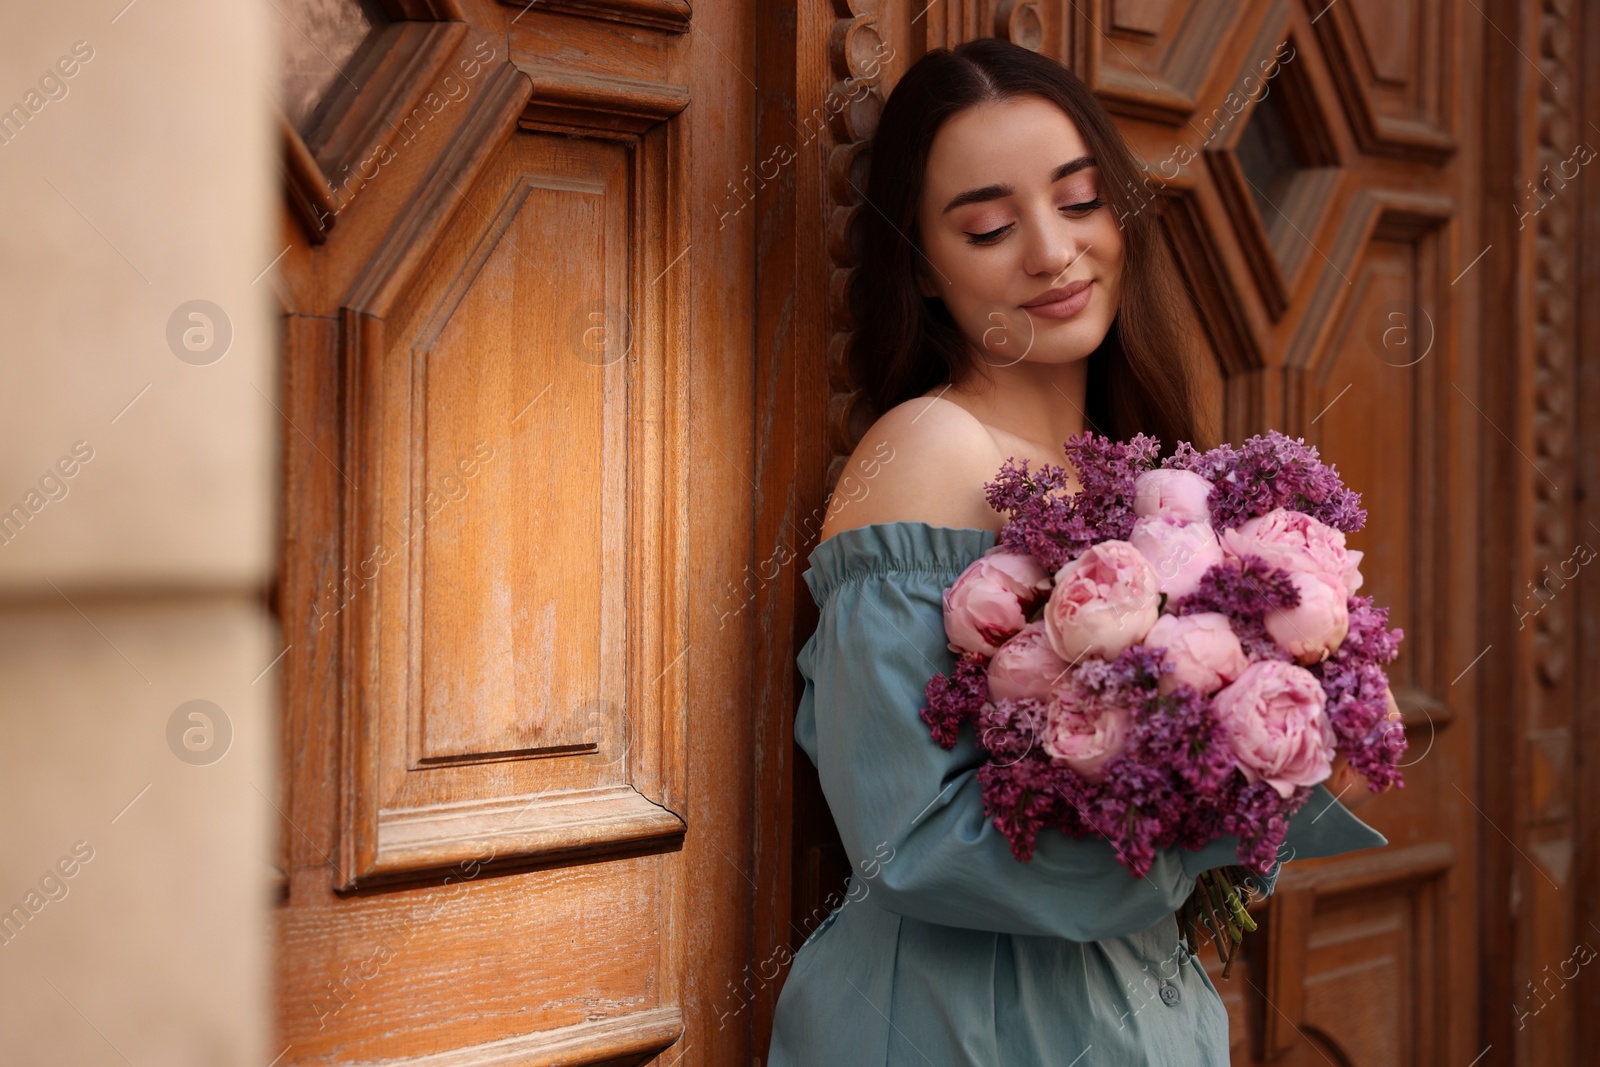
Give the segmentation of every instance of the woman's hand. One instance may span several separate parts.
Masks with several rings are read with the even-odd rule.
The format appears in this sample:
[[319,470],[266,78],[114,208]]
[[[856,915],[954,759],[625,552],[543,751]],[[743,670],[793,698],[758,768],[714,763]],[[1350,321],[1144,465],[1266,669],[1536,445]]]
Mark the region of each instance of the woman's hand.
[[[1368,801],[1374,795],[1369,788],[1367,779],[1352,768],[1341,753],[1332,760],[1332,773],[1325,783],[1334,796],[1349,809],[1353,810]],[[1387,720],[1398,723],[1400,716],[1398,705],[1390,690],[1386,689],[1386,698],[1388,706]]]

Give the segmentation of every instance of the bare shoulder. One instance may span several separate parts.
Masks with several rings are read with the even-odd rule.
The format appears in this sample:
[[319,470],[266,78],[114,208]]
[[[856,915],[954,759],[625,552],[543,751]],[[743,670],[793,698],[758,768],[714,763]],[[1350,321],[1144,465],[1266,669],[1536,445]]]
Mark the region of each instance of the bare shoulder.
[[821,533],[822,541],[841,531],[875,523],[921,521],[936,526],[997,529],[1004,518],[987,505],[982,485],[993,478],[1003,459],[993,438],[981,422],[958,404],[938,398],[919,397],[905,402],[883,414],[863,436],[836,485]]

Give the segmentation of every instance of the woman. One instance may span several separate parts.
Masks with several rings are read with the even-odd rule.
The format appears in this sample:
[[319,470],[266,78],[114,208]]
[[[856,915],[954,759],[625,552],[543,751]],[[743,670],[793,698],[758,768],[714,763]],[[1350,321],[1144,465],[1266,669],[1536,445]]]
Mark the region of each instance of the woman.
[[[796,953],[776,1007],[768,1067],[875,1067],[879,1065],[1227,1065],[1227,1012],[1197,957],[1179,939],[1175,914],[1203,870],[1234,862],[1232,836],[1198,851],[1166,849],[1145,877],[1132,879],[1104,840],[1042,834],[1031,862],[1018,862],[984,812],[975,772],[984,758],[969,730],[949,752],[934,743],[919,715],[927,679],[954,666],[943,626],[941,592],[994,541],[1005,516],[988,507],[982,489],[1009,455],[1063,464],[1062,442],[1087,427],[1123,440],[1139,431],[1206,447],[1172,309],[1178,305],[1155,219],[1130,200],[1137,169],[1118,131],[1086,86],[1053,60],[993,39],[928,53],[906,73],[887,102],[874,140],[862,258],[850,291],[858,325],[849,359],[857,384],[882,413],[853,456],[865,491],[835,500],[804,577],[820,609],[819,625],[797,659],[805,681],[795,736],[814,764],[853,868],[849,894]],[[1282,857],[1327,855],[1387,843],[1320,787],[1292,823]],[[1332,787],[1363,798],[1366,785],[1340,765]],[[1262,881],[1269,893],[1281,863]]]

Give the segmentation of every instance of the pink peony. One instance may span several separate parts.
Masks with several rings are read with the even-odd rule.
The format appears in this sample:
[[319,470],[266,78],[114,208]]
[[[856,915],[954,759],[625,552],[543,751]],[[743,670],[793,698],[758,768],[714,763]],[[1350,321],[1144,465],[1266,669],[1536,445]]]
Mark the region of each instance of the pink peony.
[[1234,557],[1252,554],[1262,557],[1270,564],[1285,570],[1324,574],[1341,582],[1349,594],[1354,594],[1364,579],[1357,568],[1364,552],[1346,549],[1344,533],[1301,512],[1278,508],[1223,532],[1221,542],[1226,553]]
[[1027,624],[1021,631],[1001,646],[987,666],[988,692],[990,700],[1008,699],[1015,700],[1032,697],[1048,703],[1053,686],[1060,682],[1070,664],[1055,653],[1049,642],[1043,619]]
[[1089,653],[1109,660],[1143,639],[1159,615],[1160,593],[1157,574],[1142,554],[1130,542],[1112,539],[1098,543],[1060,568],[1044,615],[1049,641],[1057,654],[1072,663]]
[[1214,484],[1199,474],[1186,470],[1158,468],[1139,475],[1135,482],[1134,513],[1139,516],[1155,516],[1181,523],[1210,521],[1210,511],[1207,501]]
[[1049,576],[1040,563],[1030,555],[1008,551],[996,544],[975,560],[943,594],[945,627],[951,652],[993,656],[1001,644],[1023,629],[1027,615],[1050,588]]
[[1283,799],[1290,797],[1297,786],[1311,786],[1330,777],[1335,749],[1334,733],[1325,709],[1325,695],[1319,680],[1304,668],[1276,660],[1261,660],[1251,663],[1234,682],[1220,690],[1213,699],[1214,711],[1229,733],[1231,748],[1248,782],[1267,781]]
[[1346,588],[1338,579],[1325,574],[1293,571],[1290,576],[1300,595],[1300,605],[1290,609],[1269,611],[1265,616],[1265,627],[1272,639],[1299,663],[1308,665],[1320,662],[1336,651],[1347,635],[1349,623]]
[[1238,678],[1250,663],[1236,634],[1232,630],[1228,616],[1217,612],[1200,612],[1183,616],[1162,615],[1143,640],[1146,647],[1163,649],[1172,669],[1163,673],[1158,683],[1158,690],[1165,696],[1182,683],[1187,683],[1203,695],[1209,695]]
[[1101,708],[1082,700],[1079,690],[1069,682],[1057,688],[1048,706],[1045,734],[1042,747],[1049,756],[1064,763],[1088,782],[1098,785],[1103,779],[1103,766],[1125,750],[1131,725],[1131,709],[1125,706]]
[[1214,565],[1224,562],[1224,552],[1210,523],[1200,521],[1181,523],[1157,516],[1145,516],[1135,521],[1129,541],[1150,562],[1156,573],[1160,591],[1167,594],[1169,603],[1198,589],[1202,576]]

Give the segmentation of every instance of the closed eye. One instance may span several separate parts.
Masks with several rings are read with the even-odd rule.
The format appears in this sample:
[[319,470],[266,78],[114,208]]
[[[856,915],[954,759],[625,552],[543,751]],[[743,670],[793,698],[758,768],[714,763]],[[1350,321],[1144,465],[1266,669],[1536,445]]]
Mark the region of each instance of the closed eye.
[[[1060,210],[1074,217],[1083,217],[1104,206],[1106,201],[1097,197],[1089,201],[1062,206]],[[987,245],[995,243],[1011,229],[1011,223],[995,230],[980,234],[966,233],[969,243],[977,245]]]

